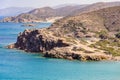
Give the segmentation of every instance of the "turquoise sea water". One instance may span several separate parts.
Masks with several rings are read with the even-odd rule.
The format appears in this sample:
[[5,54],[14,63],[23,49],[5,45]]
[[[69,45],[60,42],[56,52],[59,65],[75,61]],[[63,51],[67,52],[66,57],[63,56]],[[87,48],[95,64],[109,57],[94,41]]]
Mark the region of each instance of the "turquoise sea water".
[[[20,31],[21,32],[28,27],[21,27],[22,23],[16,24],[18,23],[0,23],[0,80],[120,80],[120,62],[106,62],[108,61],[102,62],[87,62],[73,61],[58,59],[42,58],[39,54],[27,53],[22,51],[6,49],[5,46],[16,41],[17,35]],[[50,25],[50,23],[41,23],[35,28],[40,28],[45,27]]]

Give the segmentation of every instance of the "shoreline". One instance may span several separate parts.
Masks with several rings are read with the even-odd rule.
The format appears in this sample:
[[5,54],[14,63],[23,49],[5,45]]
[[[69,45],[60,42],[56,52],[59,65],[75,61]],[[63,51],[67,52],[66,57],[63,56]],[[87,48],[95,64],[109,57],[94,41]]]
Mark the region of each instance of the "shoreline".
[[100,61],[101,62],[108,61],[112,62],[110,61],[116,61],[114,62],[119,61],[120,61],[120,56],[115,56],[115,57],[108,55],[108,59],[99,60],[98,61],[96,56],[96,60],[94,59],[95,60],[91,60],[81,59],[83,60],[78,59],[74,59],[69,56],[59,57],[55,57],[55,55],[60,56],[62,55],[53,54],[55,53],[51,54],[50,54],[42,52],[31,52],[23,50],[17,49],[18,48],[13,48],[13,45],[11,48],[11,45],[8,46],[4,48],[15,50],[21,51],[29,54],[29,53],[32,54],[38,54],[45,58],[56,59],[60,59],[72,61],[76,61],[87,62],[97,62],[95,61],[99,62]]
[[25,52],[27,52],[39,54],[43,55],[43,57],[49,58],[64,59],[71,60],[86,61],[120,61],[120,56],[113,57],[112,55],[101,54],[99,53],[100,54],[94,53],[79,53],[78,51],[78,54],[75,50],[75,52],[73,51],[69,51],[69,47],[62,47],[60,48],[54,47],[54,49],[42,51],[34,52],[35,51],[30,51],[30,49],[21,49],[20,47],[16,46],[16,43],[14,44],[9,45],[5,48],[12,49],[21,50]]
[[12,17],[6,17],[0,20],[1,24],[3,21],[3,23],[7,22],[18,23],[53,23],[57,21],[58,20],[62,19],[64,17],[60,16],[62,17],[51,17],[47,18],[44,20],[31,20],[33,19],[29,20],[25,19],[25,21],[23,18],[23,21],[18,21],[12,20],[14,21],[10,20],[8,19]]

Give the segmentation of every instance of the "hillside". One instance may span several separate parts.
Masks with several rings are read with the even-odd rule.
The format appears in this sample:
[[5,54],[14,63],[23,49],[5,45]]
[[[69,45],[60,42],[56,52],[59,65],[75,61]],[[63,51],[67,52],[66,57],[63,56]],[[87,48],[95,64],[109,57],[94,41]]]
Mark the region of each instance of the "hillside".
[[[104,2],[99,2],[99,3],[80,5],[67,5],[62,7],[54,8],[48,7],[38,8],[31,11],[27,13],[21,14],[17,16],[13,17],[4,18],[2,21],[3,22],[19,22],[19,18],[21,23],[21,21],[24,22],[48,22],[52,21],[53,22],[57,20],[63,18],[61,17],[76,15],[80,13],[82,13],[80,14],[90,12],[92,11],[99,10],[104,8],[116,6],[120,6],[120,2],[110,2],[102,3]],[[23,18],[27,16],[27,18],[29,13],[29,17],[34,16],[34,17],[36,17],[31,20],[30,17],[29,19]],[[38,19],[35,18],[37,17]],[[10,19],[13,18],[15,19]]]
[[90,60],[94,61],[107,60],[120,60],[120,58],[117,57],[120,56],[120,12],[120,6],[116,6],[118,7],[112,7],[99,10],[73,16],[66,17],[57,21],[50,26],[49,28],[45,28],[36,30],[26,30],[22,33],[20,33],[15,44],[9,45],[8,48],[15,48],[29,52],[34,52],[43,53],[43,56],[47,57],[58,58],[71,59],[73,60],[74,59],[82,61]]
[[34,15],[39,18],[45,18],[50,17],[54,17],[56,14],[55,10],[49,7],[43,7],[45,8],[41,8],[35,9],[27,13]]
[[76,10],[75,12],[71,13],[71,15],[82,13],[90,12],[93,11],[98,10],[109,7],[120,6],[120,2],[97,2],[99,3],[89,4],[89,5],[84,7],[81,9]]
[[[88,32],[92,31],[90,32],[95,32],[104,30],[110,32],[108,31],[113,32],[115,32],[120,30],[120,15],[119,10],[120,12],[120,7],[118,6],[114,7],[112,7],[99,10],[91,12],[81,14],[81,13],[77,15],[73,16],[70,16],[69,18],[69,16],[57,21],[54,23],[52,25],[49,29],[51,29],[51,30],[55,28],[53,27],[58,28],[56,31],[56,33],[64,31],[61,29],[65,29],[65,27],[68,32],[69,35],[69,31],[71,31],[71,30],[67,30],[70,29],[72,29],[73,32],[81,32],[78,29],[80,28],[82,32],[83,30],[87,32]],[[79,31],[76,31],[77,29]],[[79,27],[80,25],[81,27]],[[75,31],[73,31],[74,29]],[[66,30],[66,34],[67,32]]]
[[[75,6],[67,6],[55,9],[54,9],[50,7],[48,7],[38,8],[28,12],[28,13],[21,14],[17,16],[13,17],[7,17],[2,20],[2,22],[19,22],[19,19],[21,20],[20,23],[21,21],[24,22],[47,22],[45,21],[49,22],[50,19],[50,22],[53,18],[54,21],[68,15],[72,12],[70,11],[75,11],[77,9],[81,9],[79,8],[83,6],[79,6],[77,5]],[[32,16],[36,17],[32,19],[31,21],[31,19],[27,19],[23,17],[27,17],[25,16],[30,17]],[[13,18],[15,19],[10,19]],[[37,20],[36,18],[37,16]]]

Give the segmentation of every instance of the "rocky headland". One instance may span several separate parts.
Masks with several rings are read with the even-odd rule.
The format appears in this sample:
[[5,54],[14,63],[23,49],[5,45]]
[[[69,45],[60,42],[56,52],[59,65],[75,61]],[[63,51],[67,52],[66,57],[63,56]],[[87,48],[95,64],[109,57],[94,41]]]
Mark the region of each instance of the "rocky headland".
[[42,54],[43,54],[44,57],[59,58],[74,60],[87,61],[92,61],[111,60],[120,60],[119,58],[120,54],[120,13],[120,8],[118,5],[117,7],[113,7],[102,9],[95,11],[90,12],[67,17],[61,19],[55,22],[48,28],[39,29],[31,30],[26,29],[23,33],[20,33],[17,39],[17,42],[13,44],[8,46],[8,48],[12,49],[14,48],[28,52],[36,52]]

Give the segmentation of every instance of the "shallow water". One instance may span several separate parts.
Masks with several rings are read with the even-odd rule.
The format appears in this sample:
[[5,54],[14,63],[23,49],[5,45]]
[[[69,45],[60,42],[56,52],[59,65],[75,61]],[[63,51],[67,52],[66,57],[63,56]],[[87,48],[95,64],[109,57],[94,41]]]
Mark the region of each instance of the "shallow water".
[[[23,31],[27,28],[30,28],[28,27],[21,27],[22,23],[0,23],[0,80],[120,80],[120,62],[88,62],[72,61],[60,59],[55,59],[45,58],[43,57],[39,54],[34,54],[23,52],[24,51],[5,49],[4,47],[7,45],[16,41],[17,35],[18,33]],[[39,23],[37,27],[34,28],[40,28],[45,27],[50,25],[50,23]]]

